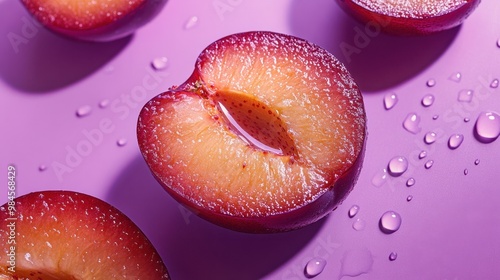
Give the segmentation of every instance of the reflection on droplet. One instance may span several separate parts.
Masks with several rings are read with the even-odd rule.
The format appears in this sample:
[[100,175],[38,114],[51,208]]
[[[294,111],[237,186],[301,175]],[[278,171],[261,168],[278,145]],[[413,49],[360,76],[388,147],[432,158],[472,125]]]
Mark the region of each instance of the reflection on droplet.
[[424,107],[428,107],[430,106],[434,103],[434,99],[435,99],[433,95],[431,94],[427,94],[429,95],[425,95],[422,99],[421,102]]
[[498,88],[499,84],[499,80],[498,79],[494,79],[490,84],[490,87],[493,88]]
[[420,152],[418,157],[420,158],[418,159],[422,159],[426,157],[427,156],[427,152],[426,151],[422,151]]
[[462,76],[460,72],[456,72],[451,75],[450,76],[448,79],[455,82],[459,83],[461,80]]
[[354,205],[349,209],[348,214],[349,218],[353,218],[359,211],[359,207],[358,205]]
[[428,87],[432,87],[436,85],[436,81],[433,79],[429,79],[426,83],[426,84]]
[[434,162],[433,160],[430,160],[428,161],[424,164],[424,167],[427,169],[429,169],[433,166]]
[[406,117],[403,123],[403,126],[407,131],[412,133],[415,134],[419,133],[421,130],[420,126],[419,128],[420,120],[420,116],[419,116],[415,113],[409,113]]
[[475,124],[475,136],[477,140],[483,143],[490,143],[494,141],[499,137],[500,133],[500,117],[497,113],[493,112],[482,112],[478,117]]
[[387,170],[384,168],[383,170],[374,175],[374,176],[372,179],[372,184],[376,187],[381,187],[386,182],[387,178]]
[[311,259],[306,265],[305,269],[305,273],[306,277],[314,277],[320,274],[324,269],[327,263],[323,258],[318,257]]
[[452,135],[451,135],[448,141],[448,145],[450,149],[456,149],[463,143],[464,137],[462,134],[454,134]]
[[434,132],[428,132],[424,137],[424,142],[427,144],[431,144],[435,142],[437,138],[437,134]]
[[473,96],[473,90],[464,89],[464,90],[459,91],[458,96],[458,101],[463,102],[470,102],[472,100]]
[[184,29],[188,30],[192,28],[196,25],[198,21],[198,17],[196,16],[192,16],[186,23],[184,26]]
[[368,249],[354,249],[346,252],[343,257],[341,261],[340,275],[339,279],[345,276],[355,277],[365,273],[367,273],[371,270],[373,263],[373,257],[371,253]]
[[391,261],[395,261],[396,260],[398,255],[397,254],[396,252],[391,252],[389,256],[389,260]]
[[118,139],[116,143],[117,143],[117,146],[122,147],[126,145],[127,143],[127,139],[123,138],[119,138],[121,139]]
[[409,178],[406,183],[406,186],[409,187],[414,186],[415,182],[416,182],[414,178]]
[[381,230],[385,233],[390,234],[395,232],[400,228],[402,221],[402,219],[398,212],[392,211],[387,211],[381,216],[379,224]]
[[91,113],[92,109],[91,106],[87,105],[84,105],[77,109],[76,114],[77,117],[83,117],[87,116]]
[[168,64],[168,60],[167,57],[158,57],[154,59],[153,59],[151,63],[151,66],[156,70],[162,70],[166,69]]
[[397,104],[398,100],[397,94],[391,93],[384,96],[384,106],[386,110],[390,110],[391,109]]
[[396,156],[390,160],[388,164],[388,168],[389,174],[395,177],[402,175],[408,168],[408,162],[406,158],[402,156]]
[[356,231],[360,231],[364,229],[366,227],[366,223],[363,219],[357,218],[355,222],[353,222],[352,226]]

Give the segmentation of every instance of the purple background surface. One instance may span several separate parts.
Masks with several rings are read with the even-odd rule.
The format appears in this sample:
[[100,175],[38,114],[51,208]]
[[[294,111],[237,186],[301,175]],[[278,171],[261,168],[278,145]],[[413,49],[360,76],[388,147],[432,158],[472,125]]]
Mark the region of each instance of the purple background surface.
[[[331,0],[228,1],[170,0],[157,18],[130,37],[114,42],[102,44],[79,42],[60,37],[32,24],[29,16],[17,0],[0,0],[0,99],[1,167],[5,172],[9,163],[17,167],[18,195],[40,190],[67,189],[94,195],[112,204],[129,216],[147,235],[160,253],[174,279],[306,279],[303,269],[309,260],[319,256],[328,262],[319,279],[500,279],[500,220],[497,207],[500,203],[499,172],[500,140],[487,144],[481,143],[472,136],[475,120],[481,111],[500,111],[500,88],[490,88],[490,81],[500,77],[500,3],[495,0],[484,0],[463,25],[452,30],[425,37],[394,37],[374,32],[361,36],[365,26],[352,20]],[[369,134],[364,165],[357,186],[340,207],[320,222],[300,230],[282,234],[258,235],[238,233],[212,225],[188,212],[167,195],[151,176],[137,146],[135,130],[139,110],[146,101],[173,85],[181,83],[191,74],[196,57],[211,42],[225,35],[250,30],[268,30],[296,35],[318,44],[335,54],[350,70],[363,92],[368,118]],[[402,176],[376,180],[393,156],[405,156],[409,162],[409,168]],[[379,230],[379,218],[388,210],[396,211],[403,217],[400,229],[391,235]],[[421,116],[420,133],[413,134],[403,129],[402,123],[409,112]],[[448,136],[460,132],[466,139],[457,150],[447,148]],[[151,60],[163,56],[168,58],[168,67],[160,71],[151,70]],[[389,111],[383,107],[383,97],[395,93],[400,101]],[[458,102],[458,91],[475,90],[471,102]],[[435,144],[425,144],[422,138],[430,130],[438,134]],[[435,95],[435,103],[429,107],[422,106],[421,99],[427,94]],[[349,44],[359,51],[349,56],[344,54],[341,47]],[[91,113],[77,118],[76,111],[83,106],[90,106]],[[359,205],[359,213],[351,219],[347,213],[352,205]],[[16,35],[23,37],[24,42],[14,46],[9,39]],[[460,82],[449,78],[458,72],[462,75]],[[406,180],[415,178],[415,185],[407,188]],[[423,164],[434,159],[434,165],[427,170]],[[392,251],[399,255],[393,262],[388,259]],[[427,157],[419,160],[418,153],[427,150]],[[222,4],[229,8],[221,12],[214,7]],[[428,87],[426,81],[435,79],[436,86]],[[126,140],[126,146],[117,145],[117,140]],[[7,200],[6,191],[0,199],[1,204]],[[109,103],[103,109],[99,105],[103,100]]]

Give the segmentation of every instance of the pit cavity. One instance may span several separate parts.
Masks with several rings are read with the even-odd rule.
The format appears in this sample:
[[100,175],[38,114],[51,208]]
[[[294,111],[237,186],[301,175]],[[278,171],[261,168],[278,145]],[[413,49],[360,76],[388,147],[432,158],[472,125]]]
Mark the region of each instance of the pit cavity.
[[296,148],[292,139],[287,131],[286,125],[280,117],[279,112],[260,101],[253,96],[242,92],[228,91],[224,91],[215,93],[214,100],[224,120],[230,129],[244,141],[249,145],[256,149],[282,156],[296,156]]

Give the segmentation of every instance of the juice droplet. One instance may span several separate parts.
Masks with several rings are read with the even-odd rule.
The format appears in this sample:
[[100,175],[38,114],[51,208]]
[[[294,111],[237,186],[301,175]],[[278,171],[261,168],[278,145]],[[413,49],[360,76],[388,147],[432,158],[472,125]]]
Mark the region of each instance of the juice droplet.
[[429,169],[433,166],[434,162],[433,160],[430,160],[426,162],[424,166],[426,169]]
[[458,101],[463,102],[470,102],[472,100],[473,96],[473,90],[464,89],[464,90],[459,91],[458,96]]
[[371,270],[373,263],[373,257],[371,253],[368,249],[353,249],[355,250],[350,250],[346,252],[341,260],[341,265],[339,279],[342,279],[343,276],[355,277],[365,273],[367,273]]
[[168,61],[167,57],[157,57],[152,60],[151,65],[155,70],[162,70],[166,69],[168,65]]
[[385,183],[387,179],[387,170],[384,168],[382,171],[374,175],[374,176],[372,179],[372,184],[376,187],[380,187],[385,184]]
[[47,168],[47,166],[42,164],[43,165],[39,165],[38,170],[41,172],[45,171]]
[[448,79],[455,82],[459,83],[461,80],[462,76],[460,72],[455,72],[457,73],[453,73]]
[[420,158],[418,159],[422,159],[426,157],[427,156],[427,152],[425,151],[421,151],[418,157]]
[[424,138],[424,142],[427,144],[431,144],[435,142],[437,138],[437,134],[433,132],[430,132],[426,133],[426,134]]
[[402,156],[396,156],[389,161],[388,168],[389,174],[395,177],[402,175],[403,173],[407,171],[408,167],[408,162],[406,158]]
[[348,214],[349,218],[353,218],[359,211],[359,207],[358,205],[354,205],[349,209]]
[[187,30],[191,29],[192,28],[197,24],[198,20],[199,20],[197,16],[193,16],[189,19],[188,20],[184,26],[184,29]]
[[100,101],[98,105],[99,105],[100,109],[101,107],[102,109],[107,107],[107,105],[108,107],[110,103],[109,99],[104,99]]
[[397,212],[393,211],[387,211],[381,216],[379,224],[380,228],[383,232],[387,234],[391,234],[397,231],[400,227],[402,222],[402,218],[401,217]]
[[491,82],[490,87],[493,88],[498,88],[499,84],[499,80],[497,79],[495,79]]
[[394,261],[396,260],[398,255],[397,254],[396,252],[391,252],[389,255],[389,259],[390,261]]
[[406,199],[409,203],[413,198],[413,196],[412,195],[408,195]]
[[499,137],[500,133],[500,117],[497,113],[493,112],[482,112],[478,117],[475,124],[475,129],[474,134],[477,140],[483,143],[490,143],[494,141]]
[[364,229],[366,225],[366,222],[362,219],[358,218],[352,225],[353,229],[357,230],[355,231],[360,231]]
[[305,269],[305,273],[306,277],[314,277],[320,274],[324,269],[327,263],[323,258],[316,257],[316,258],[311,259],[306,265]]
[[434,103],[434,99],[435,99],[433,95],[429,94],[427,95],[426,95],[422,98],[421,102],[424,107],[428,107],[432,105]]
[[406,183],[406,186],[409,187],[413,186],[415,183],[416,182],[414,178],[409,178]]
[[77,109],[76,114],[76,116],[81,118],[82,117],[88,116],[91,112],[92,110],[91,106],[87,105],[84,105]]
[[121,139],[118,139],[116,143],[117,143],[117,146],[122,147],[126,145],[127,143],[127,139],[123,138],[119,138]]
[[479,165],[480,161],[481,160],[477,159],[474,161],[474,163],[476,166]]
[[451,135],[448,141],[448,147],[451,149],[457,149],[462,143],[464,139],[464,136],[461,134],[455,134]]
[[439,115],[433,115],[432,119],[435,120],[437,120],[439,117]]
[[391,109],[397,104],[398,100],[398,98],[396,94],[391,93],[384,96],[384,106],[386,110],[390,110]]
[[403,123],[403,126],[407,131],[412,133],[415,134],[419,133],[421,130],[420,126],[419,128],[420,120],[420,116],[419,116],[415,113],[409,113],[406,117]]
[[464,169],[464,175],[468,175],[468,169]]
[[427,86],[430,87],[434,87],[436,85],[436,81],[433,79],[429,79],[426,83]]

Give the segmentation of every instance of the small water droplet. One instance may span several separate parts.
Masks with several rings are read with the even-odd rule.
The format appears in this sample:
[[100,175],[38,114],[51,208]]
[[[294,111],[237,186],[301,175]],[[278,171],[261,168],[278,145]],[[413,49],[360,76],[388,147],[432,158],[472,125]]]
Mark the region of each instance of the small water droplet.
[[371,253],[368,249],[353,249],[355,250],[350,250],[346,252],[341,260],[341,265],[339,279],[342,279],[343,276],[355,277],[365,273],[367,273],[371,270],[373,263],[373,257]]
[[118,139],[116,143],[117,143],[117,146],[122,147],[126,145],[127,143],[127,139],[123,138],[119,138],[121,139]]
[[500,39],[498,39],[496,43],[497,47],[499,47],[500,49]]
[[402,221],[400,214],[394,211],[387,211],[381,216],[379,225],[381,230],[385,233],[387,234],[391,234],[395,232],[400,228]]
[[387,169],[384,168],[383,170],[376,174],[374,176],[372,179],[372,184],[376,187],[381,187],[386,182],[387,178]]
[[494,79],[490,84],[490,87],[493,88],[498,88],[499,84],[499,80],[498,79]]
[[99,107],[103,109],[107,107],[107,105],[108,107],[110,103],[109,99],[104,99],[100,101],[98,105],[99,105]]
[[464,169],[464,175],[468,175],[468,169]]
[[395,177],[402,175],[408,168],[408,162],[406,158],[402,156],[396,156],[390,160],[388,164],[388,168],[389,174]]
[[76,116],[81,118],[82,117],[88,116],[91,112],[92,110],[91,106],[87,105],[84,105],[77,109],[76,114]]
[[439,117],[439,115],[433,115],[432,119],[435,120],[437,120]]
[[199,20],[197,16],[193,16],[185,23],[184,28],[186,30],[188,30],[192,28],[197,24],[198,20]]
[[43,165],[39,165],[38,170],[41,172],[45,171],[47,168],[47,166],[42,164]]
[[408,195],[406,199],[409,203],[413,198],[413,196],[412,195]]
[[460,72],[456,72],[451,75],[450,76],[448,79],[455,82],[459,83],[461,80],[462,76]]
[[421,151],[418,157],[420,158],[418,159],[422,159],[426,157],[427,156],[427,152],[425,151]]
[[429,169],[433,166],[434,162],[433,160],[430,160],[428,161],[424,164],[424,167],[427,169]]
[[433,79],[429,79],[426,83],[427,86],[430,87],[434,87],[436,85],[436,81]]
[[352,226],[356,231],[360,231],[364,229],[366,225],[366,223],[363,219],[357,218],[355,222],[353,222]]
[[477,159],[474,161],[474,163],[476,166],[479,165],[480,161],[481,160]]
[[397,254],[396,252],[391,252],[389,255],[389,259],[390,261],[394,261],[396,260],[398,255]]
[[437,134],[434,132],[428,132],[424,137],[424,142],[427,144],[431,144],[435,142],[437,138]]
[[460,91],[459,90],[458,97],[458,101],[463,102],[470,102],[472,100],[473,96],[473,90],[465,89]]
[[154,59],[153,60],[151,63],[152,67],[156,70],[162,70],[166,69],[168,65],[168,61],[167,57],[158,57]]
[[497,113],[493,112],[482,112],[478,117],[475,124],[475,129],[474,134],[477,140],[483,143],[490,143],[494,141],[499,137],[500,133],[500,117]]
[[406,183],[406,186],[409,187],[414,186],[415,182],[416,182],[414,178],[409,178]]
[[311,259],[306,265],[305,269],[305,273],[306,277],[314,277],[320,274],[324,269],[327,263],[323,258],[316,257],[316,258]]
[[462,143],[464,139],[464,136],[461,134],[455,134],[451,135],[448,141],[448,145],[450,149],[457,149]]
[[110,73],[114,71],[114,67],[112,66],[107,66],[104,70],[105,73]]
[[465,124],[466,122],[467,124],[470,120],[470,118],[466,117],[464,119]]
[[396,94],[392,93],[388,94],[387,93],[384,97],[384,106],[386,110],[390,110],[391,109],[397,104],[398,100],[398,98]]
[[407,131],[412,133],[415,134],[419,133],[421,130],[420,126],[419,128],[420,120],[420,116],[419,116],[415,113],[409,113],[406,117],[403,123],[403,126]]
[[434,103],[435,97],[431,94],[427,94],[429,95],[425,95],[422,99],[421,102],[424,107],[428,107],[432,105]]
[[353,218],[359,211],[359,207],[358,205],[354,205],[349,209],[348,214],[349,218]]

